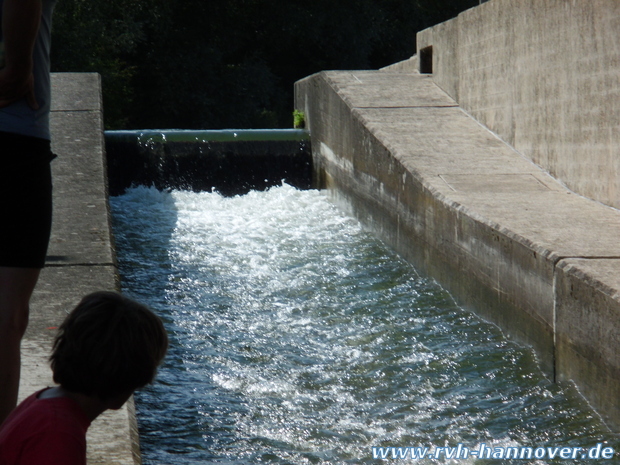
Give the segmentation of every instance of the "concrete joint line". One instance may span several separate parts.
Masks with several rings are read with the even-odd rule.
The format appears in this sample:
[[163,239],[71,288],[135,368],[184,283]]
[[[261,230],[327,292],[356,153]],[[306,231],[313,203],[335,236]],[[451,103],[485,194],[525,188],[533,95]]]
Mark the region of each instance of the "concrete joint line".
[[552,382],[557,384],[557,351],[558,353],[557,344],[557,277],[558,271],[557,263],[558,262],[554,263],[552,288],[553,296],[552,321],[552,326],[553,338],[552,342],[553,346],[552,361]]
[[46,263],[45,266],[47,268],[57,267],[55,268],[64,267],[112,267],[117,268],[117,264],[108,262],[102,263],[65,263],[61,264],[55,263]]
[[620,256],[601,256],[592,255],[588,256],[575,256],[563,257],[559,260],[572,259],[586,259],[599,260],[604,259],[615,260],[620,259]]
[[100,113],[100,110],[96,109],[73,109],[69,110],[51,110],[51,113]]
[[603,256],[591,255],[589,256],[562,256],[557,258],[553,260],[553,264],[554,268],[557,267],[560,262],[566,260],[571,260],[575,259],[584,260],[619,260],[620,256]]
[[430,105],[398,106],[355,106],[350,108],[355,109],[369,109],[379,110],[402,109],[417,109],[440,108],[458,108],[459,106],[455,104],[448,104],[444,105]]

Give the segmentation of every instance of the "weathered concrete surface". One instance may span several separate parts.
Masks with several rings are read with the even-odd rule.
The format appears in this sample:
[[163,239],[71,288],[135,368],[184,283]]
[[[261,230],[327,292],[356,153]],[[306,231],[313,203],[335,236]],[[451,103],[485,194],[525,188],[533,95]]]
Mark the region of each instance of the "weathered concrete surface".
[[418,33],[417,38],[418,51],[432,47],[432,72],[434,81],[475,118],[493,131],[515,148],[580,194],[618,208],[620,203],[620,60],[620,3],[616,0],[568,1],[564,0],[493,0],[461,13],[458,17]]
[[[52,147],[58,158],[52,163],[54,182],[54,220],[46,265],[32,299],[30,324],[22,344],[22,373],[20,387],[20,400],[36,390],[54,384],[47,359],[55,331],[66,315],[84,295],[97,290],[119,290],[109,218],[104,160],[102,114],[99,76],[95,74],[67,74],[53,74]],[[136,422],[132,401],[121,410],[105,413],[93,423],[88,434],[88,464],[93,465],[132,465],[140,463]]]
[[534,347],[545,372],[557,380],[571,379],[614,428],[620,427],[620,342],[617,336],[620,322],[620,240],[620,212],[572,192],[462,111],[454,100],[433,83],[431,76],[380,71],[333,71],[310,76],[296,84],[296,108],[305,112],[311,136],[317,186],[329,188],[336,198],[406,258],[444,285],[460,303],[501,326],[509,335]]
[[419,63],[417,55],[413,55],[411,58],[392,64],[381,69],[381,71],[396,73],[412,73],[417,74],[419,71]]

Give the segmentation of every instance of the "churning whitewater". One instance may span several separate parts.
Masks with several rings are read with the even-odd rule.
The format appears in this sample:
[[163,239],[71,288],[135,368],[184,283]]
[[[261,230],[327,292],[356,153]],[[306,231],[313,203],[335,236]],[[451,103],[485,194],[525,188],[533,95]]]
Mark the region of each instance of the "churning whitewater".
[[[301,464],[376,463],[372,447],[475,447],[593,446],[608,439],[604,427],[573,390],[562,390],[542,377],[531,352],[506,340],[497,328],[458,308],[442,287],[420,275],[350,217],[339,211],[322,191],[300,191],[287,185],[228,199],[214,192],[161,191],[139,186],[111,200],[123,291],[153,308],[164,319],[171,338],[171,349],[155,383],[137,394],[136,403],[145,464]],[[436,463],[444,460],[424,459],[418,463]],[[453,463],[476,463],[471,457]]]

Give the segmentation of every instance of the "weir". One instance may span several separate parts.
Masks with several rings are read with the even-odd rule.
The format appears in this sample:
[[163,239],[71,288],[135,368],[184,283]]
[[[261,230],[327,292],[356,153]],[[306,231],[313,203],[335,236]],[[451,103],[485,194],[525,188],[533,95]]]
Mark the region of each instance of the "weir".
[[252,190],[262,190],[285,182],[300,189],[309,189],[312,183],[312,167],[310,151],[310,139],[307,130],[163,130],[106,131],[105,135],[110,195],[118,195],[131,185],[152,185],[160,189],[176,188],[197,191],[208,191],[215,190],[227,196],[244,194]]

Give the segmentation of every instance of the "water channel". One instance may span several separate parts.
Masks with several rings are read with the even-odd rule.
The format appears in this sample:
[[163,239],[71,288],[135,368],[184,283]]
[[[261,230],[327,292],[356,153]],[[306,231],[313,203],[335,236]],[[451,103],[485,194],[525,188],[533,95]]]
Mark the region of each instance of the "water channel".
[[[139,186],[111,200],[123,291],[155,309],[163,317],[171,338],[171,349],[154,385],[137,393],[136,400],[144,463],[154,465],[181,464],[354,464],[386,462],[373,459],[372,447],[455,446],[459,443],[473,449],[483,444],[494,447],[527,446],[577,446],[614,445],[603,424],[572,388],[560,388],[543,377],[531,352],[508,341],[496,327],[457,307],[449,295],[432,280],[419,274],[351,218],[340,212],[322,191],[298,189],[285,185],[241,196],[223,197],[214,192],[161,191]],[[445,463],[509,463],[505,461],[474,460],[470,458]],[[443,463],[444,459],[417,461],[421,463]],[[523,459],[514,463],[548,463]],[[560,463],[585,463],[564,459]]]

